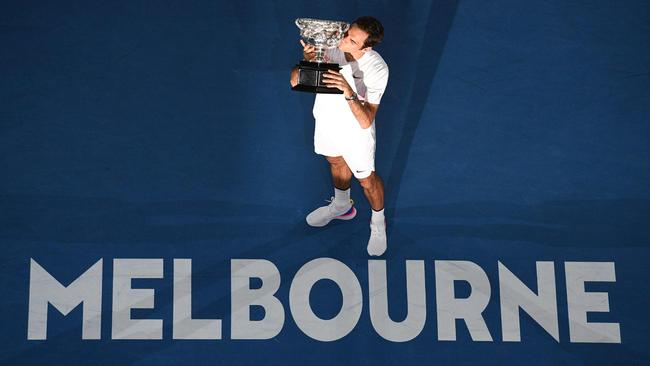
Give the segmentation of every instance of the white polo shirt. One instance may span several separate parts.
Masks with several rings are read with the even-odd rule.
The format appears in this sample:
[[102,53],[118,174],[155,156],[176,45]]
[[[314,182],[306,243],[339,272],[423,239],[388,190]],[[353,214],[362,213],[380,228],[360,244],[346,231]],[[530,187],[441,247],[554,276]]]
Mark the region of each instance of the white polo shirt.
[[[344,52],[337,48],[326,50],[326,59],[331,63],[338,63],[342,68],[341,72],[344,76],[350,85],[357,93],[359,98],[373,104],[379,104],[386,88],[389,74],[388,66],[380,55],[376,51],[372,50],[367,52],[358,60],[348,62],[345,57]],[[313,111],[316,119],[335,117],[349,117],[351,113],[349,106],[341,94],[317,94],[316,97]]]
[[[375,133],[375,122],[368,129],[362,129],[351,110],[349,105],[342,94],[316,94],[313,112],[316,122],[314,140],[315,152],[322,155],[331,156],[343,156],[354,173],[353,165],[373,166],[369,167],[374,171]],[[361,100],[374,104],[379,104],[386,88],[389,74],[388,66],[380,55],[374,50],[366,52],[360,59],[348,62],[343,52],[337,48],[326,51],[326,62],[337,63],[342,67],[340,72]]]

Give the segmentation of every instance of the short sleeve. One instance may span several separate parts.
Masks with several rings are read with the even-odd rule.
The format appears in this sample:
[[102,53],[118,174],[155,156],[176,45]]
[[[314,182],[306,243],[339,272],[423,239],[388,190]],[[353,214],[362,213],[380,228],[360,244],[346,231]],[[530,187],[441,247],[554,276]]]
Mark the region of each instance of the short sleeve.
[[380,104],[381,99],[385,91],[387,85],[389,73],[388,68],[385,64],[375,67],[371,74],[364,78],[364,82],[367,88],[366,93],[366,101],[372,104]]

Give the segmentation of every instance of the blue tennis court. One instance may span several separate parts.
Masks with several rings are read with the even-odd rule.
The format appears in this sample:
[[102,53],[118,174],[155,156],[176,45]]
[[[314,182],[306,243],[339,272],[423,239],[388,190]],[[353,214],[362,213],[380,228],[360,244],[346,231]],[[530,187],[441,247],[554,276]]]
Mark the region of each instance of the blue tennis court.
[[[41,2],[4,1],[0,7],[0,183],[1,303],[0,363],[7,365],[152,365],[156,364],[295,365],[649,365],[648,336],[650,322],[650,4],[645,1],[453,1],[288,1],[257,2],[87,1]],[[391,69],[388,85],[376,117],[377,141],[376,168],[385,183],[388,250],[379,258],[366,253],[371,210],[357,181],[350,188],[359,215],[318,229],[306,225],[305,216],[333,195],[327,160],[313,153],[313,95],[290,90],[289,71],[302,58],[295,18],[306,17],[349,21],[370,14],[383,22],[386,37],[376,48]],[[189,313],[195,322],[178,320]]]

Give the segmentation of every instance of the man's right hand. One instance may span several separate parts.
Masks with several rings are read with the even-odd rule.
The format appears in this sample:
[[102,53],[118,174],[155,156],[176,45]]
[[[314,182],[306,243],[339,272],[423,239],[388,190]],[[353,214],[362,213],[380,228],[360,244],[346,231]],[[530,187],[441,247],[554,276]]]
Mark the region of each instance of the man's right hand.
[[300,42],[303,47],[303,55],[304,59],[308,61],[312,61],[316,56],[316,50],[315,46],[308,44],[306,44],[301,38]]

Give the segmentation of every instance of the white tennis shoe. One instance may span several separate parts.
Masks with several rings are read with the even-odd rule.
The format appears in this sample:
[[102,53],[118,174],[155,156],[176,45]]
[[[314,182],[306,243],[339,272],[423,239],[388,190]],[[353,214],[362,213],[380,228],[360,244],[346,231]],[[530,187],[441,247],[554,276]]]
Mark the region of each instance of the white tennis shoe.
[[368,254],[372,256],[381,256],[385,252],[387,248],[386,225],[385,221],[377,223],[371,221],[370,226],[371,231],[369,240],[367,248]]
[[311,212],[306,218],[308,225],[315,227],[322,227],[327,225],[331,221],[335,219],[342,220],[351,220],[356,216],[357,212],[353,205],[355,203],[351,199],[348,204],[341,207],[335,206],[334,197],[330,200],[325,202],[330,202],[330,204],[326,206],[320,207]]

